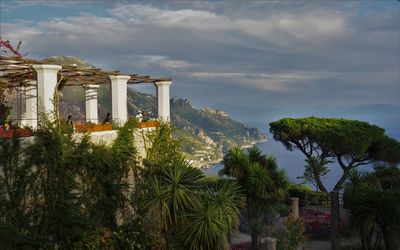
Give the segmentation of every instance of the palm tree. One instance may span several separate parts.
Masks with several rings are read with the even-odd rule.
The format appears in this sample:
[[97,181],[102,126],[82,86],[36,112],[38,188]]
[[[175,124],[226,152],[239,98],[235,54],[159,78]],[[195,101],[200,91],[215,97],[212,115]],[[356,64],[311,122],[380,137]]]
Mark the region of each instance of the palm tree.
[[184,243],[185,249],[197,250],[214,249],[227,249],[229,245],[228,246],[227,234],[239,221],[240,210],[243,205],[241,198],[240,187],[235,181],[229,180],[221,180],[217,186],[218,187],[207,189],[201,196],[201,201],[194,206],[192,211],[187,216],[188,223],[184,228],[181,235]]
[[239,147],[233,147],[232,149],[228,151],[223,160],[224,166],[224,168],[220,171],[219,175],[225,175],[236,178],[241,185],[244,185],[247,179],[249,168],[249,159],[245,152]]
[[250,167],[248,181],[246,185],[246,189],[248,192],[249,197],[248,202],[248,211],[249,226],[252,232],[252,249],[259,249],[260,234],[266,230],[268,225],[265,223],[271,215],[273,208],[278,202],[282,202],[287,196],[288,181],[284,170],[278,170],[275,158],[271,157],[264,157],[259,157],[259,162],[253,162]]
[[247,155],[242,149],[235,147],[230,150],[224,158],[224,168],[221,173],[237,179],[246,194],[248,223],[250,228],[252,239],[252,249],[259,249],[260,236],[266,229],[266,221],[272,206],[286,198],[287,194],[288,181],[284,170],[279,170],[276,163],[276,159],[262,154],[261,150],[255,147],[248,150]]
[[190,166],[183,158],[175,158],[171,166],[160,170],[159,172],[152,176],[149,182],[149,198],[146,204],[146,208],[148,211],[148,216],[159,219],[157,223],[158,230],[164,239],[167,247],[174,235],[173,234],[178,228],[178,226],[184,224],[185,218],[184,216],[193,205],[199,202],[196,195],[196,191],[198,186],[198,180],[203,177],[201,171]]
[[393,236],[396,230],[396,226],[400,223],[400,170],[395,167],[376,167],[375,172],[369,173],[364,173],[356,171],[351,172],[348,180],[345,184],[344,195],[345,201],[345,205],[350,211],[350,221],[352,225],[359,233],[361,240],[363,249],[377,249],[382,247],[382,240],[386,249],[396,249]]

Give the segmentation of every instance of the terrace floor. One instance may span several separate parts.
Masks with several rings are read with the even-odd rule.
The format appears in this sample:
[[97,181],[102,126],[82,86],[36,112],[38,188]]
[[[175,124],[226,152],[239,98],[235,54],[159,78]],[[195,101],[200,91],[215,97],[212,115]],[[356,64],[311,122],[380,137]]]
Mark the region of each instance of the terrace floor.
[[[331,248],[331,242],[327,240],[308,240],[306,244],[302,249],[313,250],[326,250]],[[236,244],[248,242],[251,242],[251,236],[252,235],[239,232],[232,234],[231,239],[231,244]],[[350,246],[355,245],[359,242],[358,241],[357,239],[341,239],[341,246]]]

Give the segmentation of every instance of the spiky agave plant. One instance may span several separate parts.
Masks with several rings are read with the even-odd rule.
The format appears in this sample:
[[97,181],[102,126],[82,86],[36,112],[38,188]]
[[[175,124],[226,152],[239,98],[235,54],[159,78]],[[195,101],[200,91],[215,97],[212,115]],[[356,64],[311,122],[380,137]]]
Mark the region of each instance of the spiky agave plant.
[[185,247],[185,249],[197,250],[216,249],[227,249],[229,244],[228,245],[227,234],[239,223],[240,210],[244,205],[242,198],[242,191],[236,181],[230,180],[221,180],[219,184],[214,188],[211,188],[205,191],[201,196],[200,202],[195,204],[192,210],[187,216],[187,223],[180,234]]

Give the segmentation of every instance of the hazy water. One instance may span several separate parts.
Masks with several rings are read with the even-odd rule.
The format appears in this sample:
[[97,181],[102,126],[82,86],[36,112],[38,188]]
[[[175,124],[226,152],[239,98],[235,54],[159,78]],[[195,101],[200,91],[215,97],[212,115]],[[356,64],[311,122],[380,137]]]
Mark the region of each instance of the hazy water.
[[[290,181],[297,183],[303,182],[296,177],[302,176],[304,171],[305,159],[304,155],[298,151],[290,151],[286,150],[283,145],[277,142],[272,139],[265,143],[255,145],[260,148],[264,154],[275,156],[279,167],[285,169],[288,175]],[[339,179],[342,173],[342,169],[337,164],[331,164],[329,168],[330,171],[323,181],[328,190],[331,190]],[[223,167],[222,164],[218,164],[208,169],[204,169],[203,172],[207,175],[218,175],[218,171]],[[370,167],[365,167],[361,169],[370,169]]]

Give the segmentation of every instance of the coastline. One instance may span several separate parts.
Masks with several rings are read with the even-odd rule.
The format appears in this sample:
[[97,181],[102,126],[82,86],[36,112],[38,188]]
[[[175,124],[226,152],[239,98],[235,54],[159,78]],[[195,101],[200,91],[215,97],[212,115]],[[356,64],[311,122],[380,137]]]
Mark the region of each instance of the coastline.
[[[223,158],[219,158],[219,159],[212,161],[198,167],[200,169],[205,169],[203,170],[209,169],[216,165],[222,164],[223,160]],[[250,148],[257,144],[259,144],[268,142],[268,138],[263,139],[257,140],[251,142],[247,144],[242,145],[241,148],[244,149]]]
[[268,142],[268,138],[264,138],[266,139],[262,139],[251,142],[249,144],[245,144],[242,146],[240,147],[244,149],[253,147],[254,145]]

